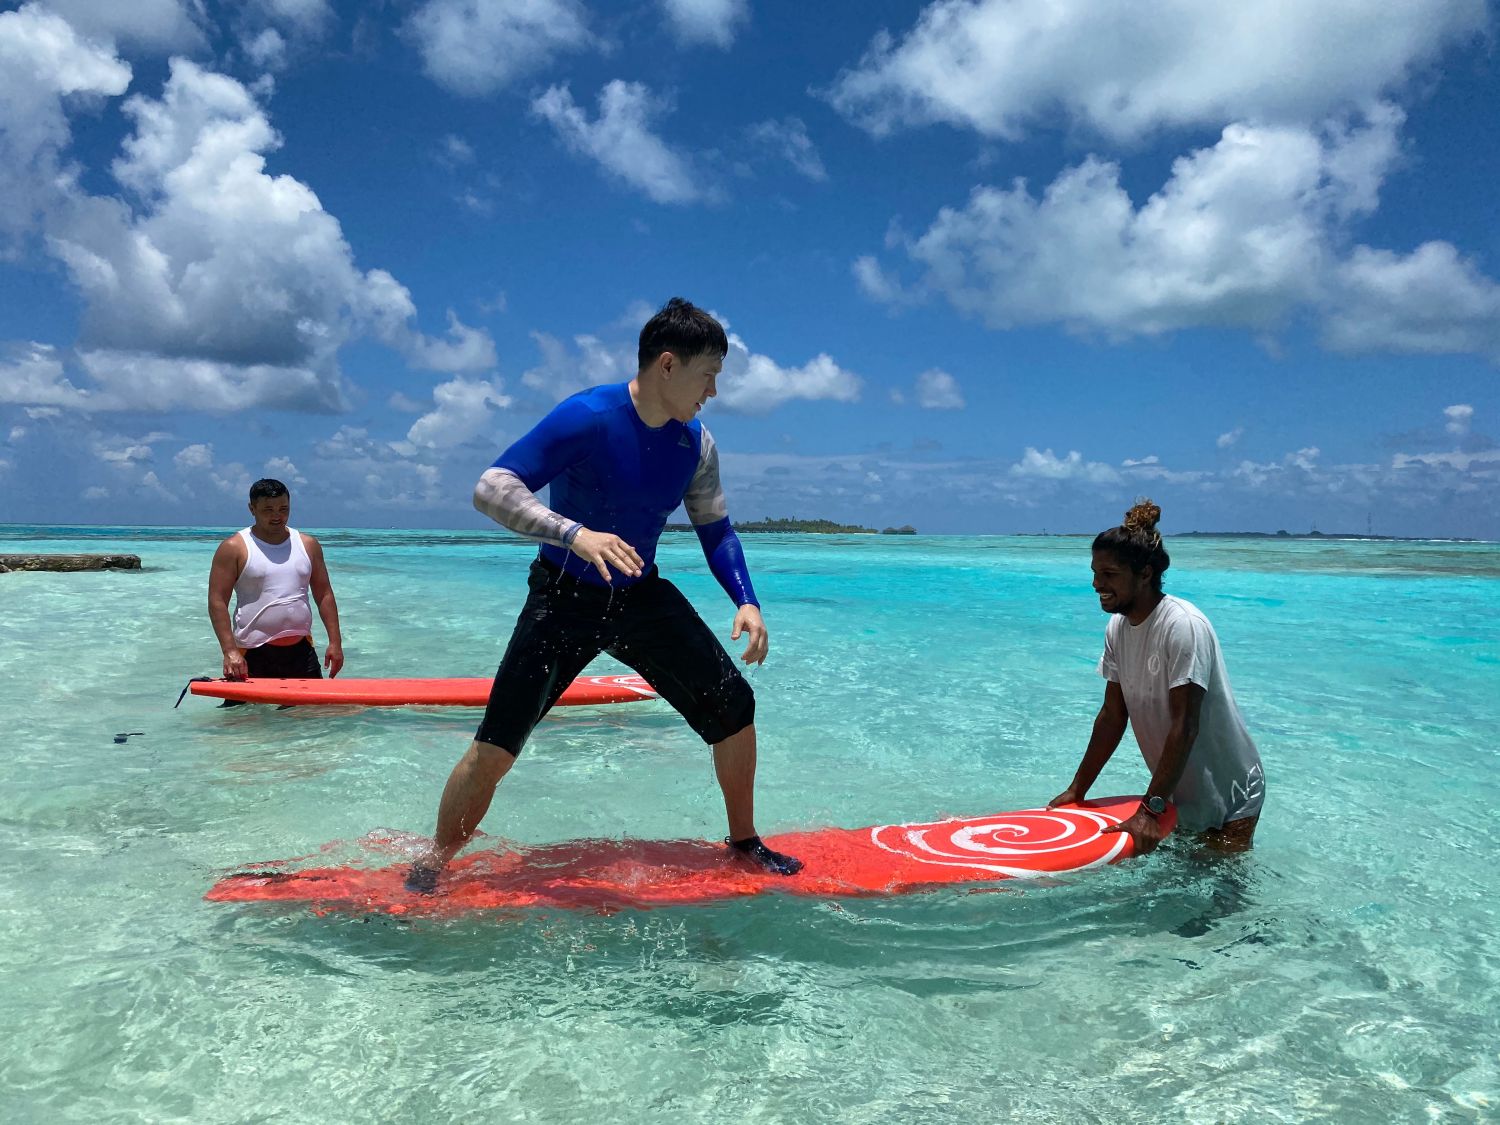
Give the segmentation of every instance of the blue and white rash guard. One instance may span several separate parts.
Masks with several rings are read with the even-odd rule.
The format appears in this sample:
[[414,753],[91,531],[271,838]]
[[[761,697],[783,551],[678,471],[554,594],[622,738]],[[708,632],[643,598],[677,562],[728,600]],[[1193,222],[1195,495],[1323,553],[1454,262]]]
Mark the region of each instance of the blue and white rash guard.
[[[626,383],[592,387],[565,400],[501,455],[481,477],[474,492],[474,507],[505,527],[542,542],[541,556],[588,584],[605,585],[596,568],[571,554],[568,546],[581,528],[616,534],[635,549],[649,573],[665,523],[679,503],[684,504],[714,576],[737,605],[758,605],[738,539],[730,521],[720,482],[717,446],[697,418],[686,424],[673,420],[654,430],[640,419]],[[616,574],[613,586],[629,586],[640,580]],[[549,484],[549,508],[535,494]]]

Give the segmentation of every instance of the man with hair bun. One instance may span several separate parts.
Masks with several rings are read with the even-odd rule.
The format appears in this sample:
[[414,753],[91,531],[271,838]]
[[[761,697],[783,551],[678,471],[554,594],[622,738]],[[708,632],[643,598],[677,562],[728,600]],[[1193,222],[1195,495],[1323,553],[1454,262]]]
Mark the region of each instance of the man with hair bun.
[[1106,681],[1105,696],[1082,761],[1070,786],[1049,803],[1049,807],[1082,801],[1121,740],[1128,722],[1152,776],[1141,803],[1131,818],[1105,832],[1128,832],[1139,855],[1153,851],[1166,834],[1159,820],[1169,800],[1176,806],[1179,827],[1200,833],[1204,842],[1224,852],[1249,850],[1264,798],[1264,777],[1260,759],[1235,702],[1216,635],[1207,618],[1192,604],[1162,592],[1162,576],[1171,563],[1157,526],[1162,510],[1147,499],[1131,508],[1121,525],[1098,534],[1092,545],[1093,588],[1109,618],[1099,670]]

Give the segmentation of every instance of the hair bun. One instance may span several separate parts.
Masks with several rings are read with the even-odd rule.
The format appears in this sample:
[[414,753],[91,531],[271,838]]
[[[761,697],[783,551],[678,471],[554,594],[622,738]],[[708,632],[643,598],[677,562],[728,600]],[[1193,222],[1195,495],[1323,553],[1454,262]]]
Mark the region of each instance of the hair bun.
[[1122,525],[1128,532],[1154,532],[1161,515],[1161,508],[1148,499],[1141,499],[1126,514]]

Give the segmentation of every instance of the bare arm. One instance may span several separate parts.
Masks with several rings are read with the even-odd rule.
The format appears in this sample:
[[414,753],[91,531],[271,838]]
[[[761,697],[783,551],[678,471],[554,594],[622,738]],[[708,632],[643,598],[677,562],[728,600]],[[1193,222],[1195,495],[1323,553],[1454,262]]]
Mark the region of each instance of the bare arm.
[[1187,683],[1170,689],[1168,698],[1170,724],[1162,756],[1153,774],[1152,781],[1146,793],[1146,797],[1159,796],[1169,800],[1179,783],[1188,761],[1199,730],[1202,701],[1206,694],[1205,688],[1193,683]]
[[[1198,733],[1202,701],[1206,693],[1204,688],[1194,683],[1186,683],[1168,690],[1169,727],[1162,753],[1145,794],[1146,799],[1157,796],[1170,800],[1185,769]],[[1145,854],[1155,849],[1166,834],[1162,825],[1146,808],[1144,802],[1131,819],[1103,831],[1108,832],[1127,832],[1133,837],[1136,854]]]
[[1091,737],[1080,765],[1070,786],[1050,802],[1048,807],[1082,801],[1122,739],[1128,723],[1128,709],[1120,684],[1113,681],[1107,681],[1104,702],[1094,721]]
[[344,661],[337,605],[320,545],[314,537],[304,534],[302,538],[312,566],[310,581],[310,591],[327,634],[324,663],[330,677],[335,677],[341,669]]
[[211,566],[208,589],[208,614],[223,655],[223,675],[229,679],[244,679],[247,671],[243,655],[234,636],[229,607],[229,601],[246,560],[243,544],[237,535],[223,541],[216,550]]

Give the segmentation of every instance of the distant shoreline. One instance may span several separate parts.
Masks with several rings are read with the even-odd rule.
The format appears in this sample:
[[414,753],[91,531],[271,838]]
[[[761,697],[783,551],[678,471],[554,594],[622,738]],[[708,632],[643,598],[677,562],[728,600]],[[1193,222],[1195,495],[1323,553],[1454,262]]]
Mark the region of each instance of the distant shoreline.
[[[201,538],[205,543],[216,544],[234,527],[232,521],[211,525],[151,524],[97,524],[0,522],[0,542],[22,542],[55,538],[101,539]],[[960,538],[1053,538],[1092,539],[1096,531],[984,532],[919,532],[914,528],[877,529],[818,521],[756,521],[747,526],[735,523],[736,530],[757,533],[872,535],[921,535],[924,539]],[[1478,537],[1377,535],[1366,533],[1223,531],[1166,531],[1167,542],[1191,538],[1289,541],[1354,541],[1400,543],[1445,543],[1471,545],[1500,545],[1500,540]],[[499,527],[408,527],[317,524],[304,526],[321,536],[343,533],[393,533],[405,536],[452,536],[465,542],[488,540],[526,544],[529,540]],[[679,534],[694,530],[689,523],[668,524],[666,530]],[[795,523],[829,526],[791,527]]]
[[[1166,541],[1187,538],[1263,539],[1290,541],[1295,540],[1325,540],[1415,543],[1424,542],[1483,543],[1491,541],[1469,537],[1444,537],[1379,535],[1368,533],[1349,533],[1312,531],[1304,533],[1291,533],[1283,530],[1275,532],[1241,531],[1192,531],[1163,533]],[[1016,533],[1018,537],[1074,537],[1091,533],[1060,532],[1056,533],[1041,532],[1037,533]]]
[[[1174,537],[1267,538],[1274,539],[1314,540],[1326,539],[1395,542],[1410,542],[1433,541],[1427,537],[1412,537],[1363,533],[1328,533],[1314,530],[1306,533],[1292,533],[1280,531],[1274,533],[1241,531],[1231,532],[1196,531],[1177,533]],[[1473,538],[1455,537],[1443,541],[1460,542],[1480,542]]]

